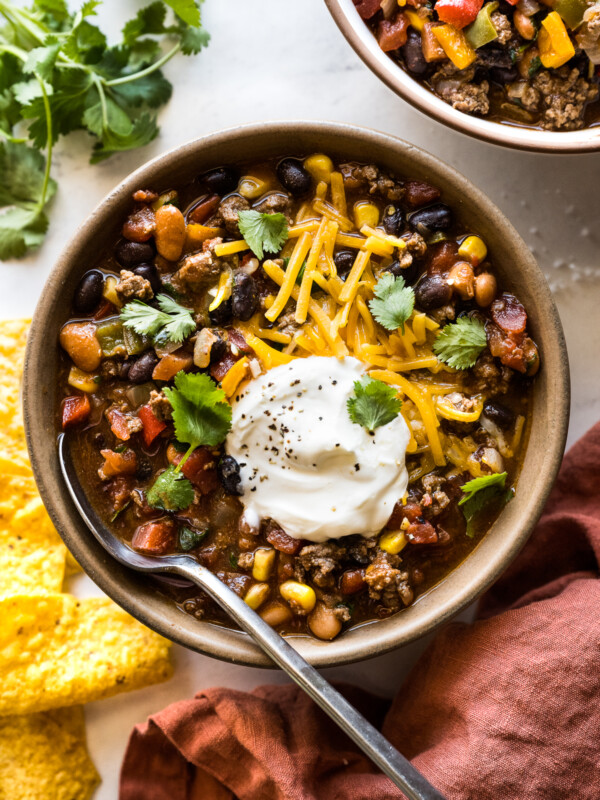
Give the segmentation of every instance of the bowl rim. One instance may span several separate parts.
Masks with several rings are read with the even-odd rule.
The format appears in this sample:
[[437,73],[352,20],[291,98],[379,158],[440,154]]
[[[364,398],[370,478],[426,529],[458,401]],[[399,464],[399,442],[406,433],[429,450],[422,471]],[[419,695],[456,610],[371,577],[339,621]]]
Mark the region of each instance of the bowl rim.
[[[301,146],[349,152],[355,150],[405,159],[417,176],[433,176],[444,192],[468,199],[460,201],[482,220],[490,220],[508,259],[518,258],[519,272],[531,279],[542,322],[548,332],[543,345],[545,363],[544,382],[554,403],[547,402],[535,418],[541,462],[531,471],[529,492],[519,492],[468,558],[445,579],[401,613],[375,623],[355,627],[330,643],[307,637],[290,637],[290,642],[316,667],[336,666],[380,655],[424,636],[458,613],[489,587],[522,548],[541,513],[561,463],[567,432],[570,388],[567,352],[561,322],[542,272],[513,226],[486,196],[449,165],[413,145],[388,134],[345,123],[301,121],[274,121],[240,126],[200,137],[161,154],[127,176],[103,199],[65,247],[46,282],[33,317],[26,350],[23,385],[23,408],[28,451],[40,494],[54,524],[66,544],[89,576],[106,594],[144,624],[173,641],[201,653],[246,666],[274,666],[247,634],[193,618],[165,602],[146,576],[130,571],[113,561],[91,535],[75,509],[57,469],[54,417],[54,384],[44,385],[44,368],[49,362],[47,329],[60,308],[59,300],[69,277],[77,276],[92,265],[81,266],[92,238],[101,236],[103,225],[121,213],[117,205],[129,204],[132,191],[159,179],[159,175],[202,156],[203,150],[237,148],[248,158],[244,143],[264,148],[269,136],[291,142],[291,151],[301,152]],[[61,323],[56,321],[52,339],[56,337]],[[283,151],[279,146],[270,150],[274,155]],[[444,603],[434,602],[444,594]]]
[[369,27],[357,12],[352,0],[324,0],[330,13],[345,38],[364,63],[394,92],[421,112],[440,123],[462,133],[492,144],[519,150],[550,154],[568,154],[596,152],[600,150],[600,125],[582,130],[561,132],[540,130],[502,123],[473,116],[455,109],[413,78],[380,49]]

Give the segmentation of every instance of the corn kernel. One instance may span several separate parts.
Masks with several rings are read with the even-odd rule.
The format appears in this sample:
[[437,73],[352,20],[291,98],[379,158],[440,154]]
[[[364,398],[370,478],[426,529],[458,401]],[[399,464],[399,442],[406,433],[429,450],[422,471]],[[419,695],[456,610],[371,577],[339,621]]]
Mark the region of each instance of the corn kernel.
[[405,13],[409,20],[412,27],[416,30],[420,32],[424,30],[425,23],[429,21],[429,17],[422,17],[416,12],[412,10],[407,10],[403,13]]
[[380,549],[390,554],[397,554],[406,546],[407,540],[403,530],[399,531],[390,531],[384,534],[380,537],[379,544]]
[[316,596],[314,590],[310,586],[292,580],[288,580],[280,585],[280,592],[283,598],[291,605],[294,610],[301,610],[305,613],[310,613],[316,604]]
[[103,292],[103,297],[118,308],[122,306],[121,300],[118,295],[115,288],[118,282],[116,276],[112,276],[107,277],[104,283]]
[[269,185],[265,180],[252,176],[245,176],[240,179],[238,187],[238,192],[245,198],[250,200],[257,199],[268,190]]
[[69,373],[68,380],[68,384],[74,388],[87,393],[93,393],[98,387],[95,375],[85,372],[74,366],[72,366]]
[[375,228],[379,222],[379,217],[380,213],[378,207],[372,203],[363,201],[355,204],[354,209],[354,219],[356,227],[360,230],[365,225]]
[[269,549],[261,548],[255,552],[254,557],[252,573],[253,578],[258,581],[266,581],[269,579],[276,557],[276,551],[273,549]]
[[468,259],[473,266],[477,266],[483,262],[487,255],[487,248],[484,242],[479,236],[472,235],[465,238],[459,247],[458,254],[463,258]]
[[257,583],[250,587],[243,600],[254,610],[258,609],[266,599],[269,593],[270,589],[269,585],[266,583]]
[[331,174],[334,170],[334,166],[332,160],[327,156],[323,154],[315,154],[308,157],[304,160],[304,166],[307,170],[317,182],[322,181],[328,184],[331,179]]

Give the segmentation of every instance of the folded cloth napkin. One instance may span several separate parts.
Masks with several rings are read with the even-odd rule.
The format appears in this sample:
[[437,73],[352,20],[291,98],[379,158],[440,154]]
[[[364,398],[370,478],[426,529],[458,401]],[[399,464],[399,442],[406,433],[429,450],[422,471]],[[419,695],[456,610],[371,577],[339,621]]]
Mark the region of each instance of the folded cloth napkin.
[[[454,623],[441,630],[391,704],[348,686],[344,692],[449,800],[597,800],[600,796],[600,584],[597,573],[600,554],[600,423],[567,454],[556,485],[541,520],[523,552],[482,601],[478,620],[473,624]],[[368,800],[404,797],[296,686],[265,686],[249,694],[221,688],[200,692],[195,698],[173,704],[133,730],[122,769],[120,800]]]

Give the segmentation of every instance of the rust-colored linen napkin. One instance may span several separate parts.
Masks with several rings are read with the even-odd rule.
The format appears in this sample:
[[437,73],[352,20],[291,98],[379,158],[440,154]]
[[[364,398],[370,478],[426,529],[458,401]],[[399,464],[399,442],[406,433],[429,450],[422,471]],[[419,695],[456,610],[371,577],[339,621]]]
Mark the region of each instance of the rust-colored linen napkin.
[[[345,693],[449,800],[597,800],[600,796],[600,583],[597,578],[600,547],[600,423],[567,454],[557,482],[539,525],[520,556],[482,601],[478,621],[471,625],[453,623],[441,631],[391,704],[348,687]],[[201,692],[193,699],[173,704],[133,730],[122,769],[120,800],[383,800],[403,797],[296,686],[265,686],[249,694],[221,688]]]

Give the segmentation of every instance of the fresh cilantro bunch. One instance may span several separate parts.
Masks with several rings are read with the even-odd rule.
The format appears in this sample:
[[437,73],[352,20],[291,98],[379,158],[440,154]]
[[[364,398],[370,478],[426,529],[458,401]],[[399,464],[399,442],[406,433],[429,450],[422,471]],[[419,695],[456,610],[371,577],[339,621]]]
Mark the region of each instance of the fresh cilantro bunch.
[[171,465],[158,477],[147,493],[147,500],[151,506],[171,511],[187,508],[194,500],[194,491],[191,482],[181,474],[181,470],[193,451],[201,445],[215,446],[223,442],[231,427],[232,410],[223,390],[206,374],[190,374],[180,371],[174,378],[175,387],[162,390],[173,407],[173,419],[177,440],[190,446],[177,466]]
[[[150,142],[158,133],[155,110],[170,99],[172,88],[160,68],[177,53],[195,54],[209,42],[209,36],[201,27],[199,0],[156,0],[141,10],[123,27],[120,44],[109,46],[105,34],[91,22],[102,0],[86,0],[77,12],[71,13],[65,0],[33,0],[33,6],[24,9],[10,0],[0,0],[0,259],[23,256],[28,250],[41,244],[48,225],[45,209],[57,187],[50,177],[53,147],[59,137],[75,130],[85,129],[95,138],[91,161],[95,163],[117,152],[134,149]],[[170,41],[170,49],[163,49],[163,42]]]
[[279,251],[288,238],[288,227],[286,217],[281,213],[264,213],[253,210],[239,211],[239,229],[250,248],[259,259],[263,259],[265,251],[272,254],[280,252]]
[[472,479],[461,487],[465,496],[459,501],[458,505],[463,507],[463,511],[467,524],[466,534],[470,537],[474,536],[474,520],[482,510],[492,504],[499,508],[503,507],[513,496],[513,491],[505,489],[507,473],[503,472]]
[[367,375],[354,382],[354,395],[347,400],[347,409],[352,422],[363,426],[372,432],[376,428],[387,424],[396,418],[402,408],[402,401],[398,398],[396,390],[381,381],[372,378]]
[[484,324],[476,319],[468,317],[460,317],[456,322],[445,325],[433,344],[433,350],[439,359],[453,368],[463,370],[472,367],[487,344],[487,339]]
[[168,295],[160,294],[156,298],[159,310],[139,300],[135,300],[125,305],[121,312],[120,317],[123,324],[131,328],[140,335],[146,335],[152,337],[155,342],[170,341],[176,343],[181,343],[197,329],[190,310],[180,305]]
[[401,327],[403,334],[405,323],[410,317],[414,309],[415,297],[413,288],[406,286],[403,276],[396,277],[389,273],[385,273],[378,281],[374,290],[375,298],[369,302],[369,306],[375,320],[387,330],[396,330]]

